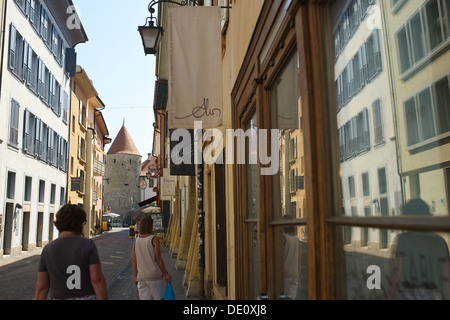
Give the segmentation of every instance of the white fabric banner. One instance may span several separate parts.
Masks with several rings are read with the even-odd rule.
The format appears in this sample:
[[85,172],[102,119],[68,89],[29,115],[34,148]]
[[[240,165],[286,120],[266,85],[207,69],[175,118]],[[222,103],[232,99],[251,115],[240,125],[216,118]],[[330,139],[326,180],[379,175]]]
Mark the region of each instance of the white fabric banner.
[[215,128],[222,125],[223,111],[222,88],[222,56],[220,7],[201,7],[197,6],[187,7],[181,7],[169,6],[168,11],[169,89],[169,99],[168,106],[169,112],[168,125],[170,129],[194,129],[194,121],[201,121],[203,129]]

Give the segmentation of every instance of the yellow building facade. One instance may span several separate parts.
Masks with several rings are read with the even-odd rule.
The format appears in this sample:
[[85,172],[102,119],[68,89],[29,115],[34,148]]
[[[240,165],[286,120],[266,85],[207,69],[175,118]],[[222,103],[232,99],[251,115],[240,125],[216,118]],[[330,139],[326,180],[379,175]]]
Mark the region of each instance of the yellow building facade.
[[105,107],[85,70],[81,67],[77,65],[77,75],[72,79],[71,96],[70,119],[70,143],[68,185],[68,202],[74,204],[81,205],[88,215],[88,219],[83,231],[85,236],[89,236],[93,227],[101,225],[103,209],[102,206],[103,184],[103,178],[105,171],[105,157],[104,146],[112,141],[107,137],[109,133],[104,119],[101,112]]

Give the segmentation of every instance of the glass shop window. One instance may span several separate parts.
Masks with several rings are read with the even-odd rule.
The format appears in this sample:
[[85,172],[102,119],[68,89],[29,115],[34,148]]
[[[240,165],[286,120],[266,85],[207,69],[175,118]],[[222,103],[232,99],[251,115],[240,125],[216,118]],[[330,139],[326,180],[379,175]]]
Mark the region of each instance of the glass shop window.
[[[340,225],[335,229],[342,237],[335,251],[343,257],[344,291],[347,299],[450,299],[450,233],[448,220],[450,208],[450,29],[450,2],[445,0],[392,1],[375,0],[370,2],[359,0],[340,0],[333,3],[330,12],[333,29],[330,33],[333,37],[329,44],[328,60],[334,63],[334,78],[330,79],[335,89],[333,115],[337,124],[336,138],[340,152],[339,178],[342,186],[342,216],[355,225],[356,217],[368,227]],[[351,15],[350,32],[348,25],[348,16]],[[444,221],[444,227],[436,221]]]
[[277,140],[272,136],[270,143],[278,145],[279,159],[279,171],[272,176],[272,190],[273,206],[271,211],[269,225],[273,225],[273,258],[275,269],[273,273],[276,299],[308,299],[307,248],[306,226],[301,220],[306,218],[306,211],[303,162],[304,157],[303,138],[303,131],[300,125],[301,111],[301,98],[298,81],[300,69],[297,50],[290,57],[269,90],[269,104],[271,119],[271,129],[279,129],[279,136]]

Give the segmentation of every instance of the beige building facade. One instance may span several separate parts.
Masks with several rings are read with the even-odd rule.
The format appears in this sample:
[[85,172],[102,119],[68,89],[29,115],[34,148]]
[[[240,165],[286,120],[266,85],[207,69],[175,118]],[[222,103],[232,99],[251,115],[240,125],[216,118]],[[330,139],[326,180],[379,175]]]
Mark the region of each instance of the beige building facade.
[[103,178],[105,174],[105,167],[106,155],[104,151],[104,146],[112,141],[107,137],[109,133],[104,119],[101,112],[105,107],[85,70],[81,66],[77,66],[77,73],[72,82],[70,117],[70,141],[68,187],[68,202],[74,204],[81,205],[88,215],[88,220],[83,231],[85,236],[89,236],[92,230],[97,225],[101,225],[103,209],[102,198],[103,200]]

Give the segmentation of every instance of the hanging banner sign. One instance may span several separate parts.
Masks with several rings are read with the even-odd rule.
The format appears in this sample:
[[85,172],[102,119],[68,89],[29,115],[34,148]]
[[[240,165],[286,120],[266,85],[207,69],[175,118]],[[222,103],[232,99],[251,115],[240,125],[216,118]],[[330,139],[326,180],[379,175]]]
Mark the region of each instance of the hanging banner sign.
[[219,7],[202,7],[198,6],[186,7],[169,6],[168,11],[168,39],[169,61],[169,97],[168,108],[169,112],[168,125],[170,129],[194,129],[194,121],[201,121],[203,129],[209,129],[221,126],[223,117],[222,84],[222,54],[221,31],[221,16]]
[[176,196],[176,189],[177,177],[175,176],[171,176],[168,168],[164,168],[163,171],[163,177],[161,177],[161,199],[164,200],[171,200],[171,196],[172,197]]

